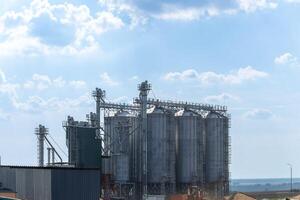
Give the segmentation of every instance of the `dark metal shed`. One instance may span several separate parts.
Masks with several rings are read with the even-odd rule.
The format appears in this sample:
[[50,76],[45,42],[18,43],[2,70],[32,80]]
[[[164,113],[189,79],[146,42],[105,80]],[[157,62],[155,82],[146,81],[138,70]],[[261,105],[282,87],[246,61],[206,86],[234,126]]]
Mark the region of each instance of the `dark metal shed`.
[[97,128],[90,125],[84,122],[71,121],[66,124],[66,139],[68,150],[69,160],[69,164],[73,165],[80,168],[101,168],[101,139],[97,132]]

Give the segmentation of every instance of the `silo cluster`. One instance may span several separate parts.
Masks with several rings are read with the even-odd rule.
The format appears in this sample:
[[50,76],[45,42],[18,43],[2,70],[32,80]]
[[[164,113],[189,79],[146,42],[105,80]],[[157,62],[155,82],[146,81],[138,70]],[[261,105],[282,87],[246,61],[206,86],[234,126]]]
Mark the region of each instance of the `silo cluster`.
[[[186,193],[190,187],[194,186],[205,189],[219,190],[221,194],[228,192],[228,143],[228,119],[225,114],[215,111],[206,112],[202,110],[184,109],[170,109],[153,105],[147,111],[147,192],[151,195],[165,195],[177,193]],[[140,156],[143,150],[141,146],[142,138],[140,132],[138,116],[128,111],[118,112],[112,116],[105,117],[105,134],[104,139],[106,144],[111,144],[110,153],[110,157],[105,160],[105,173],[110,174],[114,183],[134,183],[137,189],[141,185],[143,177],[143,167],[140,161]]]
[[[75,166],[92,166],[77,164],[87,162],[76,148],[81,146],[72,143],[72,138],[68,131],[72,129],[72,133],[75,137],[75,132],[85,127],[85,132],[92,129],[94,134],[87,134],[101,138],[100,148],[102,163],[103,199],[112,197],[116,199],[150,199],[151,195],[165,196],[182,193],[186,194],[195,189],[213,193],[214,199],[222,199],[223,195],[229,192],[229,117],[226,106],[212,105],[186,102],[166,101],[158,99],[149,99],[148,95],[152,85],[145,81],[138,85],[139,95],[131,104],[106,102],[106,92],[98,88],[92,93],[96,101],[96,112],[95,117],[91,117],[91,122],[86,125],[78,122],[73,130],[72,119],[69,123],[67,130],[69,154],[69,163],[73,163],[73,158],[81,158],[75,161]],[[94,148],[83,147],[90,151],[89,158],[99,155],[94,151]],[[83,140],[80,138],[73,141]]]

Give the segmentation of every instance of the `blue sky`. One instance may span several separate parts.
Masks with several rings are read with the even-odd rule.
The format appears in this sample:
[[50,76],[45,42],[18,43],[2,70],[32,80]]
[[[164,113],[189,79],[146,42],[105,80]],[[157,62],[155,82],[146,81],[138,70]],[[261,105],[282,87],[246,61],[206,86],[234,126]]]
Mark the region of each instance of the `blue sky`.
[[153,91],[150,96],[165,99],[180,100],[227,105],[232,116],[232,127],[230,131],[232,143],[232,159],[231,172],[232,178],[240,178],[289,177],[289,169],[286,163],[293,163],[295,176],[300,177],[299,144],[300,140],[299,111],[300,93],[299,89],[300,59],[300,0],[235,0],[189,1],[165,0],[154,1],[140,0],[47,0],[18,0],[8,1],[0,0],[0,153],[3,164],[36,164],[36,142],[33,130],[40,123],[44,124],[59,144],[65,148],[65,136],[61,123],[70,114],[83,121],[86,113],[94,110],[94,101],[90,96],[92,91],[96,86],[107,90],[108,100],[118,102],[130,102],[137,94],[136,85],[147,78],[153,85]]

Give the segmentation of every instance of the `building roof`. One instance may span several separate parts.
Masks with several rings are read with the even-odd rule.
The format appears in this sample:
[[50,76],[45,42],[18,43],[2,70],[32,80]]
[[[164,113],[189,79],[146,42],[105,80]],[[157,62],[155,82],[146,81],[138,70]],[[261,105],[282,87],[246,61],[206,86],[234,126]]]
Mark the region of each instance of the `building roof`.
[[27,169],[54,169],[71,170],[99,170],[99,168],[77,168],[76,166],[76,168],[72,166],[46,166],[42,167],[38,166],[23,166],[7,165],[1,165],[0,168],[3,167],[9,168],[13,168],[20,169],[20,168]]
[[299,195],[289,198],[286,199],[295,200],[300,200],[300,195]]
[[[1,181],[0,184],[0,193],[17,193],[9,188],[6,188],[1,186]],[[0,194],[0,196],[1,196],[1,195]]]
[[6,188],[0,188],[0,193],[17,193],[12,190],[7,188]]
[[2,197],[0,194],[0,200],[22,200],[20,199],[7,197]]
[[237,192],[230,196],[225,198],[225,200],[255,200],[255,198],[243,193]]

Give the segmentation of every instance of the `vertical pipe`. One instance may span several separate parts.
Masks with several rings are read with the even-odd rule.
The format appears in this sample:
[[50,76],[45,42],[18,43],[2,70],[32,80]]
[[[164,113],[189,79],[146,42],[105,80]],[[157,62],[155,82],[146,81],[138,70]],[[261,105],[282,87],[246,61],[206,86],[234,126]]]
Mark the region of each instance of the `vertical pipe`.
[[35,129],[35,134],[37,135],[38,151],[38,165],[42,167],[44,164],[44,145],[45,135],[47,134],[47,130],[44,126],[40,125],[39,126],[39,127]]
[[51,163],[50,164],[51,156],[51,148],[47,148],[48,154],[48,163],[46,164],[50,165]]
[[100,129],[101,121],[101,103],[104,102],[105,95],[105,91],[99,88],[96,88],[94,92],[93,90],[93,97],[95,98],[96,102],[96,112],[97,118],[96,123],[98,128]]
[[96,88],[94,92],[93,90],[92,96],[95,98],[96,102],[96,124],[97,128],[96,135],[97,139],[100,139],[101,141],[101,135],[100,133],[102,128],[103,131],[103,128],[101,126],[101,103],[105,102],[104,101],[105,95],[105,91],[99,88]]
[[286,164],[290,167],[290,192],[294,191],[293,190],[293,179],[292,181],[293,177],[292,179],[293,174],[291,173],[293,173],[292,169],[292,165],[290,163]]
[[38,141],[39,145],[38,143],[39,149],[38,147],[39,159],[39,166],[43,166],[44,164],[44,137],[42,133],[41,132],[38,136]]
[[140,105],[141,107],[140,113],[141,121],[141,135],[142,143],[141,141],[142,147],[142,155],[141,153],[142,159],[141,157],[142,163],[142,181],[143,185],[142,190],[143,198],[147,199],[147,186],[148,182],[147,177],[147,159],[148,161],[147,154],[147,97],[148,93],[151,88],[151,86],[152,85],[148,84],[148,81],[144,81],[139,85],[139,89],[140,93],[139,95],[141,103]]
[[290,180],[291,188],[291,192],[293,192],[293,177],[292,179],[293,175],[292,165],[290,168]]
[[54,148],[51,148],[52,152],[52,165],[54,165],[55,161],[55,152]]
[[96,123],[97,121],[97,127],[100,128],[100,119],[101,121],[100,107],[101,99],[100,101],[99,89],[96,89],[97,93],[96,100],[96,112],[97,118]]
[[[99,139],[101,144],[102,144],[101,130],[103,130],[103,128],[101,126],[101,103],[104,103],[105,94],[105,90],[99,89],[101,88],[96,88],[95,92],[94,90],[93,93],[93,97],[95,98],[96,102],[96,124],[97,128],[96,133],[96,138]],[[100,169],[102,164],[102,162],[100,165]],[[102,151],[101,154],[102,156]]]

